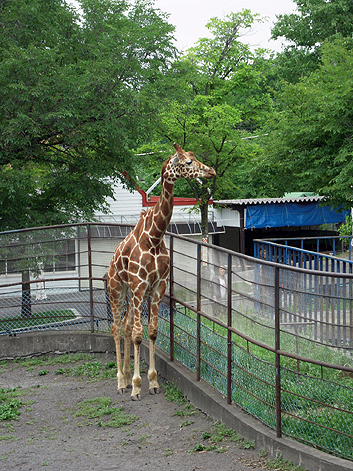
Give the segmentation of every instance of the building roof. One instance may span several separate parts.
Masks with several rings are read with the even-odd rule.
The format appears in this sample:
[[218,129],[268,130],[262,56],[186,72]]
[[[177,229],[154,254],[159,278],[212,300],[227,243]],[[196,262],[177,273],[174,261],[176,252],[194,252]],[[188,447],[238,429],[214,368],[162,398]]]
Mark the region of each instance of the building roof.
[[217,200],[213,201],[214,205],[231,206],[231,207],[240,206],[244,207],[249,206],[269,204],[278,203],[284,204],[291,203],[310,203],[323,201],[326,198],[323,196],[319,196],[315,195],[309,196],[293,196],[295,195],[281,198],[263,198],[241,199]]
[[320,205],[319,203],[326,200],[324,196],[318,196],[314,194],[304,196],[299,192],[294,194],[289,194],[282,198],[262,198],[214,201],[215,206],[219,205],[240,212],[240,219],[243,220],[243,228],[248,229],[255,229],[279,227],[291,227],[314,226],[331,223],[341,223],[349,213],[349,211],[338,210],[326,205]]

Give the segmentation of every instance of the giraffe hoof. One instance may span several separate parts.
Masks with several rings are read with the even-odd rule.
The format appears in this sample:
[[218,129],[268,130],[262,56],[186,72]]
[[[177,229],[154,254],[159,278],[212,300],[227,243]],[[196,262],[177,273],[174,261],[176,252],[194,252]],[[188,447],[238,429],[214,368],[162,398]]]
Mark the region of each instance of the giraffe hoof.
[[160,389],[157,387],[153,387],[155,388],[150,388],[149,391],[151,395],[159,394],[160,393]]
[[139,394],[135,394],[137,395],[132,395],[131,398],[132,401],[140,401],[141,399],[141,395]]

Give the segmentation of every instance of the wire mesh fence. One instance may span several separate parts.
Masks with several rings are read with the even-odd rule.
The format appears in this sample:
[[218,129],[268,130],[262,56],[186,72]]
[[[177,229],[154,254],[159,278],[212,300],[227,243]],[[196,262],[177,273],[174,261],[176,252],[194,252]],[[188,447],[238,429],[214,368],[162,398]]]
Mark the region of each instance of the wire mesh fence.
[[352,343],[352,300],[350,286],[353,280],[352,275],[317,272],[263,261],[179,238],[173,242],[173,298],[175,302],[174,325],[174,351],[178,359],[221,392],[226,398],[277,431],[278,436],[284,434],[344,458],[353,459],[352,439],[353,435],[353,394]]
[[[203,378],[224,395],[229,403],[234,403],[276,431],[341,457],[353,460],[352,441],[353,437],[352,290],[353,275],[306,270],[259,260],[179,236],[170,234],[166,238],[172,261],[168,295],[160,310],[158,345],[174,359],[178,359],[195,373],[197,379]],[[44,330],[82,330],[94,332],[110,332],[112,316],[106,288],[106,276],[114,249],[132,228],[116,224],[82,224],[4,233],[0,235],[0,337]],[[143,314],[145,326],[148,321],[148,306],[146,301]]]

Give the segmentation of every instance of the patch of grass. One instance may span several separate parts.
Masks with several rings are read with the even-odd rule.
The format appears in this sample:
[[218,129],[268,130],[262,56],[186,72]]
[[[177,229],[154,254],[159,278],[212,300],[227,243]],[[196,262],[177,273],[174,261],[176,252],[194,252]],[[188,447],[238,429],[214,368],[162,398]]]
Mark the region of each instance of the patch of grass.
[[72,376],[78,377],[82,376],[90,380],[100,380],[109,378],[114,380],[116,377],[116,365],[112,366],[112,361],[105,365],[101,362],[96,360],[92,360],[86,362],[81,365],[79,365],[71,371]]
[[98,425],[99,426],[116,428],[120,428],[133,423],[137,420],[138,420],[138,417],[134,415],[126,415],[124,412],[123,408],[119,408],[116,412],[112,414],[112,418],[106,422],[99,422]]
[[20,315],[0,319],[0,330],[9,329],[7,330],[17,329],[21,329],[54,323],[75,319],[76,317],[70,308],[65,310],[57,310],[47,311],[39,313],[34,313],[31,317],[25,318]]
[[80,410],[73,415],[76,417],[85,416],[89,418],[99,418],[105,415],[108,415],[114,412],[116,409],[111,406],[112,402],[110,398],[103,397],[99,397],[91,400],[86,400],[82,401],[79,405]]
[[[116,379],[117,367],[115,361],[110,361],[104,364],[104,363],[95,359],[93,355],[81,353],[73,355],[71,354],[34,358],[22,358],[5,362],[4,366],[8,367],[12,363],[23,367],[30,371],[35,371],[39,368],[51,366],[62,366],[53,373],[56,375],[61,375],[79,377],[93,381],[100,381],[106,379]],[[149,366],[143,361],[140,362],[140,374],[145,373]],[[48,369],[43,369],[38,372],[39,375],[44,375],[49,373]],[[66,367],[64,365],[73,364],[78,363],[76,366],[70,367]],[[130,368],[133,372],[133,361]]]
[[209,446],[207,446],[203,444],[197,444],[193,449],[188,451],[188,453],[202,452],[209,451],[216,451],[217,449],[216,445],[213,444]]
[[196,409],[189,403],[187,404],[186,404],[183,410],[179,410],[174,413],[173,416],[186,417],[194,415],[196,413]]
[[308,471],[298,465],[294,465],[291,461],[284,460],[282,456],[280,456],[272,460],[268,461],[265,466],[267,467],[265,469],[277,471]]
[[238,434],[236,434],[234,430],[226,427],[223,423],[217,421],[214,425],[213,433],[209,439],[212,443],[218,443],[227,440],[232,442],[236,442],[241,448],[246,449],[255,448],[255,441],[250,441],[246,439]]
[[16,398],[21,395],[18,387],[14,388],[7,389],[1,388],[0,391],[0,421],[9,421],[16,420],[20,414],[20,409],[23,404],[21,399]]
[[[77,354],[75,355],[65,354],[63,355],[46,357],[19,359],[13,360],[14,363],[19,364],[28,370],[33,371],[37,368],[41,368],[47,366],[54,366],[58,365],[62,366],[53,373],[59,375],[71,375],[77,377],[84,377],[90,380],[99,380],[107,378],[116,378],[116,363],[112,361],[105,364],[96,360],[91,354]],[[73,368],[63,366],[70,364],[79,363],[82,362],[84,363]],[[43,369],[38,372],[39,375],[44,375],[49,373],[47,369]]]
[[[78,405],[79,409],[78,411],[72,414],[76,417],[85,417],[85,422],[81,425],[90,425],[95,424],[100,427],[110,427],[119,428],[134,423],[138,418],[133,415],[128,415],[124,413],[124,407],[118,408],[113,406],[111,398],[101,397],[97,398],[83,401]],[[90,420],[93,419],[101,419],[104,417],[110,419],[105,421],[101,420],[97,422]]]
[[16,450],[12,450],[8,452],[3,454],[3,455],[0,456],[0,460],[4,460],[8,459],[9,455],[16,452],[14,451]]
[[221,453],[227,452],[227,448],[217,446],[222,442],[227,441],[236,442],[240,448],[246,449],[255,448],[255,442],[246,439],[235,433],[235,431],[227,427],[223,424],[217,421],[214,424],[212,432],[207,431],[202,433],[202,438],[205,442],[206,440],[211,444],[207,445],[202,443],[195,446],[194,449],[190,450],[190,453],[194,452],[205,451],[215,451]]
[[37,358],[19,358],[12,361],[16,364],[18,364],[27,369],[31,369],[34,367],[41,367],[51,365],[62,365],[84,361],[92,360],[92,355],[90,354],[81,353],[72,355],[71,354],[67,354],[52,356],[45,356]]
[[168,383],[164,388],[165,396],[167,401],[171,402],[175,402],[178,404],[183,404],[187,402],[187,400],[183,394],[181,389],[176,387],[173,383]]
[[7,421],[16,420],[19,415],[20,415],[20,411],[19,410],[22,405],[22,401],[14,399],[0,405],[0,421]]
[[175,414],[174,412],[173,416],[185,417],[188,417],[194,415],[196,412],[196,410],[187,410],[183,409],[185,410],[178,410]]
[[191,425],[195,422],[191,420],[187,421],[184,421],[180,424],[180,428]]
[[38,373],[39,376],[43,376],[49,374],[49,371],[47,370],[40,370]]
[[11,434],[7,434],[3,435],[0,435],[0,441],[12,441],[17,440],[17,437],[15,435]]
[[67,376],[71,374],[72,370],[72,368],[60,368],[53,373],[56,375],[63,375]]
[[204,443],[197,444],[192,450],[189,450],[189,453],[210,451],[214,451],[219,453],[223,453],[227,452],[227,447],[219,446],[220,443],[227,441],[236,442],[240,448],[246,449],[255,448],[255,442],[247,440],[239,435],[235,433],[235,431],[227,427],[223,424],[217,421],[214,424],[212,431],[207,431],[203,432],[201,436],[203,441],[208,441],[208,445]]

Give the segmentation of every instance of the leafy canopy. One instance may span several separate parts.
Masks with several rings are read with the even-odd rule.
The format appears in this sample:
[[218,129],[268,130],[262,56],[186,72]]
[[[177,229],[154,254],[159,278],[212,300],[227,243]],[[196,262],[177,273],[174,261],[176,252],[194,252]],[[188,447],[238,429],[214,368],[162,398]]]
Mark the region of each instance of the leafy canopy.
[[154,9],[149,0],[138,0],[133,3],[122,0],[83,0],[79,2],[81,15],[64,0],[5,0],[0,3],[0,152],[0,230],[69,222],[91,218],[96,209],[107,211],[106,196],[112,196],[111,182],[127,174],[134,175],[131,159],[131,149],[148,133],[149,127],[146,111],[150,111],[149,95],[155,91],[175,51],[172,45],[173,28],[162,13]]
[[[283,38],[288,42],[282,53],[277,56],[276,62],[277,66],[276,75],[290,82],[297,82],[300,78],[308,75],[318,67],[321,57],[321,47],[326,40],[333,41],[338,38],[352,38],[353,30],[353,2],[349,0],[294,0],[297,6],[297,11],[290,14],[277,15],[277,21],[272,30],[272,39]],[[349,42],[351,48],[353,43]]]
[[353,51],[349,46],[349,41],[342,39],[325,43],[322,47],[322,65],[309,76],[296,84],[287,84],[283,86],[283,92],[278,98],[280,102],[280,110],[270,124],[266,156],[254,172],[263,176],[262,183],[268,192],[268,196],[278,196],[287,191],[313,191],[328,197],[331,203],[336,206],[351,207],[353,196],[353,137],[352,130],[353,114],[352,110],[353,90]]

